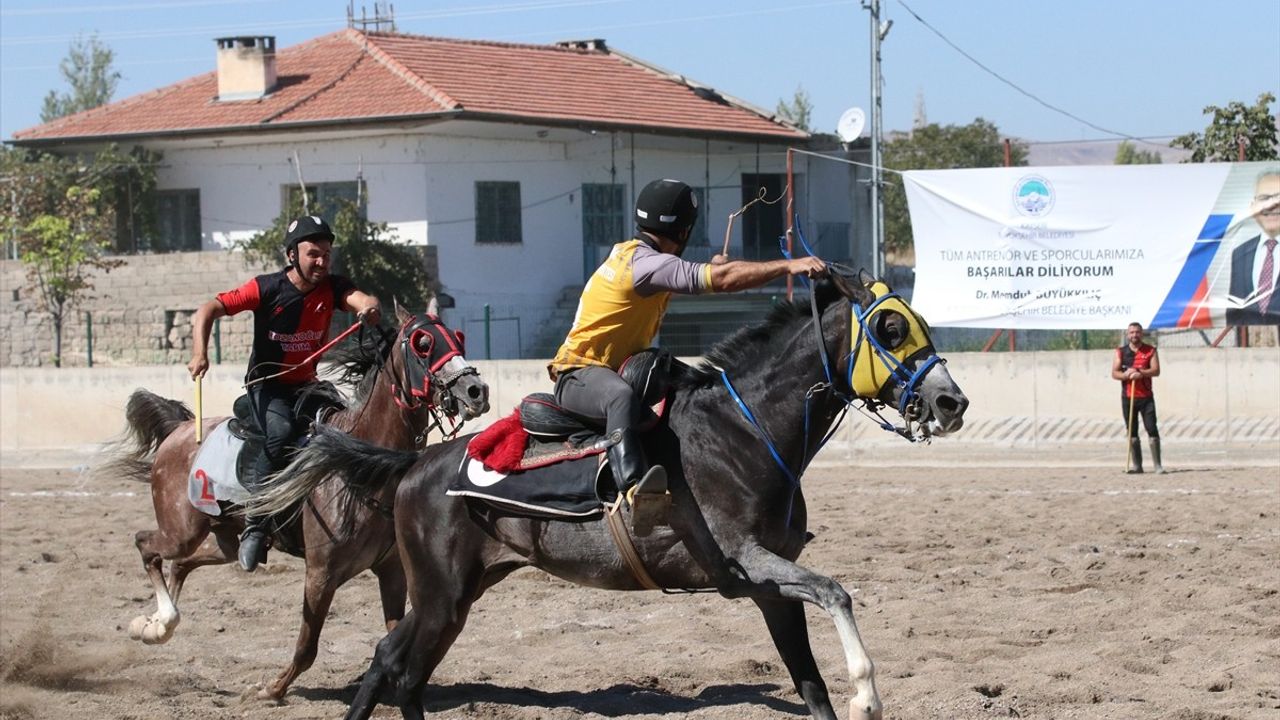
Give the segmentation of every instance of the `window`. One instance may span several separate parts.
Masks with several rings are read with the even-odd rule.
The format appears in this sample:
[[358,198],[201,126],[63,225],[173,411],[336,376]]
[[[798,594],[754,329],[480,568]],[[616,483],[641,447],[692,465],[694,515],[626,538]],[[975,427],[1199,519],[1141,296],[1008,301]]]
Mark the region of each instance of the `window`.
[[155,252],[196,251],[202,249],[202,239],[199,189],[167,190],[156,192],[156,237],[150,242],[150,249]]
[[[358,198],[363,204],[367,199],[367,194],[360,193],[357,181],[347,182],[326,182],[307,185],[308,209],[311,214],[317,214],[330,223],[340,206],[339,200],[355,204]],[[287,186],[285,200],[290,216],[302,209],[302,196],[297,185]]]
[[514,244],[522,242],[522,227],[520,189],[520,183],[508,181],[477,181],[475,185],[476,244]]
[[606,245],[611,246],[626,239],[625,219],[626,215],[624,195],[625,186],[621,184],[582,184],[582,214],[584,243],[588,245]]
[[[779,237],[785,233],[786,224],[784,203],[769,204],[759,203],[741,217],[744,258],[753,260],[774,259],[779,257]],[[786,179],[784,174],[755,174],[743,173],[741,177],[742,189],[742,204],[745,205],[758,197],[762,188],[765,192],[765,198],[771,202],[781,197],[786,186]]]

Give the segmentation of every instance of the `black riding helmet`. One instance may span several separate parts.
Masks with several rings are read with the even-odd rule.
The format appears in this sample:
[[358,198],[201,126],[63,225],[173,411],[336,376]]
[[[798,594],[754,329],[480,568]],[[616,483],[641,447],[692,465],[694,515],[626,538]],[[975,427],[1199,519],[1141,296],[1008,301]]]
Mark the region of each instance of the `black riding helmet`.
[[642,189],[637,200],[636,209],[636,223],[639,228],[665,236],[677,241],[682,241],[686,230],[694,225],[698,215],[697,200],[690,186],[678,180],[663,179],[651,182]]
[[[296,251],[297,245],[304,240],[326,240],[332,243],[336,239],[328,224],[320,216],[310,215],[305,215],[291,221],[287,228],[285,240],[285,251],[287,257]],[[290,259],[291,265],[297,266],[296,256]]]

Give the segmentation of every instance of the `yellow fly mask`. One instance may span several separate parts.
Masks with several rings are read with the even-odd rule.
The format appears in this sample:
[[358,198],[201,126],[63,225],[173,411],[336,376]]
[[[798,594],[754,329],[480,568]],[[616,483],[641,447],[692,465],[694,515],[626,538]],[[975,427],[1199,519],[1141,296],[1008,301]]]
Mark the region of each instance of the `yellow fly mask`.
[[[866,285],[876,299],[864,310],[853,303],[851,323],[857,325],[857,332],[850,332],[851,343],[847,374],[848,383],[856,395],[867,400],[876,400],[890,381],[902,389],[898,409],[905,419],[908,415],[908,410],[917,398],[916,389],[930,368],[940,360],[934,352],[927,325],[898,294],[894,293],[884,282],[874,281]],[[887,347],[885,339],[876,332],[888,312],[899,312],[908,323],[909,331],[894,347]],[[915,357],[927,353],[929,357],[912,370],[905,365]]]

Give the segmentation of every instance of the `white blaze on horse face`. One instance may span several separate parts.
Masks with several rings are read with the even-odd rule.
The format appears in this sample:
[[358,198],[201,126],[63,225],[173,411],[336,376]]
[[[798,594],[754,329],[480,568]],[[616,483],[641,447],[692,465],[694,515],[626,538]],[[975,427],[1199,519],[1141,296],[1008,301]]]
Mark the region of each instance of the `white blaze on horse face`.
[[960,430],[963,425],[963,415],[968,406],[968,399],[953,380],[945,364],[939,361],[930,368],[921,382],[918,392],[925,401],[929,411],[928,426],[929,435],[942,436]]
[[489,410],[488,395],[488,385],[477,375],[464,375],[463,372],[472,367],[462,355],[456,355],[448,360],[439,371],[445,374],[460,377],[449,389],[455,395],[461,410],[462,420],[469,420],[480,416]]

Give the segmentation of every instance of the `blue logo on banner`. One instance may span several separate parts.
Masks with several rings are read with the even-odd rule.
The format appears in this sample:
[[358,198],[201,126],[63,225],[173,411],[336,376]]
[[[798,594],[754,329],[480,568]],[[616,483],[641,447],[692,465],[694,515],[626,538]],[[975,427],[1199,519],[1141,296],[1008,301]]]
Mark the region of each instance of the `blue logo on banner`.
[[1052,209],[1055,203],[1056,197],[1051,185],[1047,179],[1037,175],[1030,175],[1022,178],[1015,184],[1013,199],[1014,206],[1020,214],[1031,217],[1041,217],[1048,214]]

